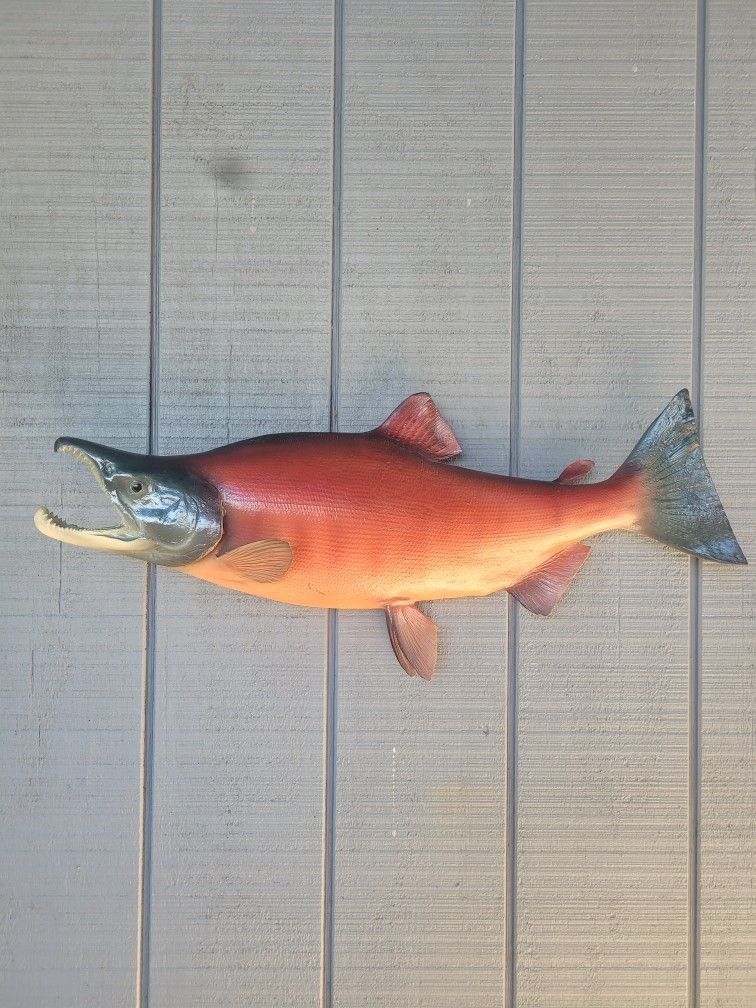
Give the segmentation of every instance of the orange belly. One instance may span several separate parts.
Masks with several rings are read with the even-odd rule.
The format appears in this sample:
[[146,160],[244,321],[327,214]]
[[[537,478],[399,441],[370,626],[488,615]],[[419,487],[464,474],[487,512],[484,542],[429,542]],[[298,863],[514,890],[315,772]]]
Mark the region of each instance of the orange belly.
[[[334,608],[378,608],[393,603],[490,594],[512,586],[551,556],[570,545],[601,532],[634,524],[639,494],[632,476],[583,487],[496,476],[430,461],[372,434],[360,435],[289,435],[260,439],[184,460],[186,464],[221,488],[224,502],[224,534],[215,552],[182,570],[189,574],[240,591],[298,605]],[[292,564],[281,580],[265,584],[249,581],[224,560],[223,554],[243,544],[270,538],[284,540],[291,546]]]

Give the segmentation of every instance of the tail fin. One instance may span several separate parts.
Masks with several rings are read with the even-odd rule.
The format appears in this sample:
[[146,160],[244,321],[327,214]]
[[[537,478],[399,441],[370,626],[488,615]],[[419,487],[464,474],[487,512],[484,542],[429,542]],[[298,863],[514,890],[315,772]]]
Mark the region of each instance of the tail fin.
[[641,473],[647,494],[645,513],[636,526],[638,530],[655,539],[685,552],[724,563],[743,564],[747,561],[734,535],[703,458],[696,423],[687,389],[682,389],[647,430],[620,469],[620,473]]

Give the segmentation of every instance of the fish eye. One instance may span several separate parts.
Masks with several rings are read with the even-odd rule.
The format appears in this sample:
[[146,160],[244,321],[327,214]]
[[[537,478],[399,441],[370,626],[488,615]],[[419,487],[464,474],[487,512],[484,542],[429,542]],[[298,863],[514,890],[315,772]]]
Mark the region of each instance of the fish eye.
[[138,494],[142,492],[143,486],[141,482],[135,480],[131,484],[131,490],[134,494]]

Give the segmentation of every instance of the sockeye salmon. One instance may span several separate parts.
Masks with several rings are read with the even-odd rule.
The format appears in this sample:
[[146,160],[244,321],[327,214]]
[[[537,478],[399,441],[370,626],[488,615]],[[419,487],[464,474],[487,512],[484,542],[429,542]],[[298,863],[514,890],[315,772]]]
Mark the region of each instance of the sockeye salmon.
[[506,589],[530,611],[548,616],[588,557],[587,539],[609,530],[624,529],[642,533],[685,552],[724,563],[746,564],[705,465],[688,392],[682,389],[648,429],[624,463],[603,483],[576,485],[594,466],[587,459],[571,463],[554,482],[501,476],[443,464],[461,453],[455,436],[427,393],[411,395],[380,427],[366,433],[295,433],[255,438],[199,454],[165,457],[132,454],[74,438],[59,438],[54,447],[86,463],[101,489],[112,499],[122,518],[118,527],[87,530],[66,523],[44,507],[36,511],[35,524],[41,532],[65,543],[92,547],[161,564],[238,591],[304,606],[385,610],[390,639],[399,662],[408,673],[430,679],[436,664],[437,627],[417,606],[418,601],[487,595]]

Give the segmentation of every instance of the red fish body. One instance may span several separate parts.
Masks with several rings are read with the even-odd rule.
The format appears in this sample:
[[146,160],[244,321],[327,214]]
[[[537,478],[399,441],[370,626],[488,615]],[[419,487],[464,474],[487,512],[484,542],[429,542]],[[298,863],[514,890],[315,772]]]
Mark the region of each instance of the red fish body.
[[[630,474],[588,487],[498,476],[434,462],[375,431],[364,435],[335,434],[287,435],[262,438],[185,459],[186,465],[224,490],[224,534],[219,551],[183,569],[190,574],[229,587],[289,603],[338,608],[381,608],[396,603],[489,594],[512,586],[554,554],[592,535],[633,524],[639,503],[639,481]],[[280,579],[269,583],[252,582],[224,558],[245,543],[281,539],[291,545],[292,563]]]
[[592,462],[575,461],[553,483],[499,476],[443,464],[461,452],[455,436],[427,394],[412,395],[376,430],[363,434],[292,434],[262,437],[199,454],[172,458],[139,456],[71,438],[60,438],[55,446],[84,462],[121,513],[121,526],[90,531],[67,524],[44,507],[34,518],[41,532],[63,542],[103,549],[170,566],[225,587],[293,604],[334,608],[384,608],[395,655],[408,673],[430,678],[436,662],[437,627],[415,604],[423,600],[486,595],[505,589],[535,614],[549,614],[591,552],[584,540],[611,529],[634,529],[685,552],[726,563],[746,563],[704,463],[688,393],[684,389],[668,404],[612,478],[594,485],[573,486],[591,470]]

